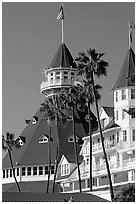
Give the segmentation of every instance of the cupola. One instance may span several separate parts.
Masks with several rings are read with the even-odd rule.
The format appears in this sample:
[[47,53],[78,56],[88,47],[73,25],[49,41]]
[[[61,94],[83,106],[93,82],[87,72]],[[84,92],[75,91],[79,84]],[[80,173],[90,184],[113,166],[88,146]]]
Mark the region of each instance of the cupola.
[[60,92],[62,88],[64,88],[66,89],[70,87],[70,85],[74,85],[78,82],[75,81],[76,75],[75,73],[76,69],[76,64],[69,50],[65,44],[66,43],[62,43],[58,49],[49,67],[45,70],[44,75],[45,81],[41,83],[41,93],[46,94],[44,95],[50,96],[52,95]]

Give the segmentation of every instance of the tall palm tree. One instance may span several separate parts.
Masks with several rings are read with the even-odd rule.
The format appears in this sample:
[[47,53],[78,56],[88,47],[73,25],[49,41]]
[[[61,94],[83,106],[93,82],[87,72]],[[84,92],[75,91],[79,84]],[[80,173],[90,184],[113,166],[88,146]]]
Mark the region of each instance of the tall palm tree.
[[[46,119],[47,119],[48,123],[50,126],[50,133],[51,133],[51,128],[52,125],[55,121],[56,119],[57,127],[58,135],[59,133],[60,128],[59,127],[61,121],[64,124],[67,120],[68,115],[69,117],[69,111],[67,111],[64,105],[64,99],[63,94],[58,94],[56,95],[55,95],[51,98],[47,98],[45,102],[41,104],[41,106],[40,110],[43,114]],[[56,162],[54,174],[53,187],[52,191],[54,194],[55,188],[55,182],[58,168],[59,160],[59,140],[57,136],[57,138],[56,161],[54,162]],[[50,150],[48,154],[49,154],[49,168],[48,181],[48,185],[47,190],[48,192],[49,184],[50,175],[51,163],[51,156],[50,143],[50,139],[49,141],[49,150]],[[51,134],[48,134],[50,135],[49,138],[50,136],[51,138]]]
[[8,131],[5,138],[2,134],[2,149],[6,151],[8,151],[8,153],[10,161],[13,174],[13,176],[14,178],[19,192],[21,192],[20,187],[18,183],[15,175],[15,171],[12,158],[12,154],[11,152],[13,148],[18,149],[22,146],[20,145],[19,140],[20,140],[19,138],[15,139],[15,136],[12,132],[11,135]]
[[82,191],[81,181],[80,170],[80,165],[79,167],[80,163],[79,165],[78,153],[76,141],[76,137],[75,122],[75,114],[76,106],[78,99],[78,95],[77,88],[75,87],[70,87],[69,91],[66,96],[67,100],[67,104],[70,109],[72,110],[72,114],[73,128],[73,137],[74,145],[75,157],[77,165],[78,172],[79,184],[79,188],[81,194]]
[[42,103],[40,109],[40,110],[47,121],[49,127],[49,131],[48,146],[48,179],[46,192],[48,193],[49,191],[50,173],[51,175],[51,140],[52,142],[51,136],[51,132],[53,123],[55,119],[54,110],[52,106],[51,107],[51,102],[50,100],[46,100],[45,103]]
[[[91,117],[91,113],[90,106],[93,105],[94,101],[94,96],[93,89],[90,82],[85,80],[83,80],[83,84],[82,85],[84,86],[78,85],[77,86],[77,91],[79,94],[79,100],[78,102],[80,106],[81,104],[80,109],[81,109],[85,110],[84,109],[85,105],[86,104],[88,108],[88,118],[87,120],[89,124],[89,128],[87,129],[89,129],[90,145],[90,189],[92,192],[92,135],[93,131],[95,131],[98,127],[98,122],[96,121],[96,117]],[[103,88],[101,86],[97,84],[96,86],[95,84],[95,92],[97,100],[99,100],[101,99],[101,95],[99,94],[99,90]]]
[[87,50],[87,54],[84,52],[79,53],[79,55],[76,59],[78,70],[79,75],[84,75],[86,79],[91,85],[93,89],[95,103],[97,115],[99,128],[100,132],[100,136],[103,150],[108,175],[110,187],[111,200],[113,200],[114,196],[113,188],[112,184],[111,177],[108,160],[107,157],[104,144],[104,138],[102,133],[101,124],[99,116],[99,112],[98,103],[95,91],[95,87],[94,76],[95,74],[98,78],[99,77],[102,75],[106,76],[107,74],[107,70],[106,70],[108,66],[108,62],[105,61],[101,59],[104,54],[105,53],[98,53],[93,49],[89,48],[91,49]]

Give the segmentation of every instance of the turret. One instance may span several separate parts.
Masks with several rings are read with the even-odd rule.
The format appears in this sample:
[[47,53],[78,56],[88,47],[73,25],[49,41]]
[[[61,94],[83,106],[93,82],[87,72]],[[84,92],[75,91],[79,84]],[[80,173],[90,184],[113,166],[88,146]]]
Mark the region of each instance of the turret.
[[75,74],[76,69],[76,65],[72,56],[69,50],[65,44],[66,43],[62,43],[58,49],[50,65],[46,71],[45,69],[44,75],[45,81],[41,83],[41,93],[45,94],[46,96],[50,96],[60,92],[62,88],[63,89],[67,89],[71,86],[69,85],[74,85],[77,83],[75,79],[76,79],[76,72]]

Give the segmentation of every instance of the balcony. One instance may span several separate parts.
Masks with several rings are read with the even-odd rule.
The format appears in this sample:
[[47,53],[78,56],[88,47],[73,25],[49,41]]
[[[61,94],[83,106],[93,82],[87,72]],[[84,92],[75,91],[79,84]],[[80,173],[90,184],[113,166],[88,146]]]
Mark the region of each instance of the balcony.
[[[121,162],[120,161],[120,160],[115,161],[117,162],[109,162],[109,166],[110,170],[116,171],[120,170],[120,171],[125,169],[126,168],[134,167],[135,163],[135,158],[130,158],[126,159]],[[92,170],[94,174],[95,174],[108,173],[103,171],[107,171],[106,168],[106,164],[104,161],[104,163],[100,165],[101,164],[96,164],[93,168]],[[83,177],[87,177],[85,176],[89,175],[90,170],[90,166],[88,165],[84,167],[81,171],[81,176]]]
[[45,90],[56,87],[61,86],[68,86],[73,85],[80,84],[80,82],[70,79],[56,79],[54,80],[46,81],[41,83],[41,87],[40,88],[41,92],[43,92]]
[[[110,143],[104,144],[106,150],[108,150],[115,147],[115,141],[113,140],[109,142]],[[103,151],[102,150],[102,144],[100,143],[95,144],[97,145],[93,145],[93,152]]]

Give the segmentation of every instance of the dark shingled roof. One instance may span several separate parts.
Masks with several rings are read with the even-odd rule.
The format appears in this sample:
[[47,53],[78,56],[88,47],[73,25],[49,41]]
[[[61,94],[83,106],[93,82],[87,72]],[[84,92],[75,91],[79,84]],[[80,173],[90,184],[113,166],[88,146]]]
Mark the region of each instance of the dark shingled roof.
[[114,116],[114,107],[102,106],[103,110],[104,109],[108,116],[113,118]]
[[[119,125],[115,124],[115,122],[114,117],[107,126],[102,129],[102,131],[108,130],[115,127],[121,127]],[[96,134],[100,132],[99,129],[92,134]]]
[[[39,109],[36,114],[34,115],[38,117],[38,122],[35,124],[29,123],[24,130],[21,135],[25,137],[26,137],[26,143],[18,150],[12,150],[13,165],[15,166],[20,165],[18,166],[35,165],[43,165],[48,164],[48,143],[39,143],[38,141],[40,137],[43,133],[49,135],[49,127],[46,120],[45,120],[40,111]],[[51,137],[53,138],[53,142],[51,142],[51,151],[52,155],[51,156],[52,164],[56,163],[55,162],[56,154],[57,140],[57,136],[59,139],[59,143],[60,147],[59,151],[60,155],[60,159],[63,155],[68,155],[69,159],[69,162],[74,162],[75,158],[74,149],[74,143],[72,142],[68,142],[68,138],[72,137],[73,135],[72,121],[68,121],[65,125],[61,123],[59,127],[59,132],[58,132],[56,124],[56,120],[52,126]],[[78,123],[75,123],[76,135],[81,138],[86,136],[86,133],[85,128],[82,123],[83,123],[83,119],[75,109],[75,117],[80,119],[82,121]],[[2,165],[3,169],[11,167],[9,159],[8,154],[3,158]],[[81,146],[77,144],[78,152],[80,151],[81,147]],[[85,115],[86,117],[86,112]]]
[[27,202],[63,202],[69,202],[69,201],[71,198],[75,200],[72,202],[109,202],[109,201],[98,196],[90,194],[91,193],[53,193],[55,194],[49,193],[39,193],[23,192],[17,193],[19,192],[4,192],[2,195],[2,201],[5,202]]
[[76,68],[76,65],[72,56],[69,50],[65,44],[66,43],[62,43],[58,49],[48,69],[53,68],[62,67],[66,67],[70,68],[68,67]]
[[[21,190],[21,192],[36,192],[43,193],[45,192],[46,194],[46,190],[48,181],[29,181],[25,182],[18,182]],[[17,185],[15,183],[12,183],[8,184],[2,184],[2,192],[18,192]],[[62,188],[60,184],[56,183],[55,186],[55,193],[60,192],[60,191]],[[50,181],[49,186],[49,192],[52,192],[53,183],[54,182]]]
[[128,51],[125,59],[120,72],[117,80],[112,90],[113,90],[124,87],[129,86],[133,86],[136,84],[130,80],[130,76],[133,76],[135,73],[135,55],[131,47]]

